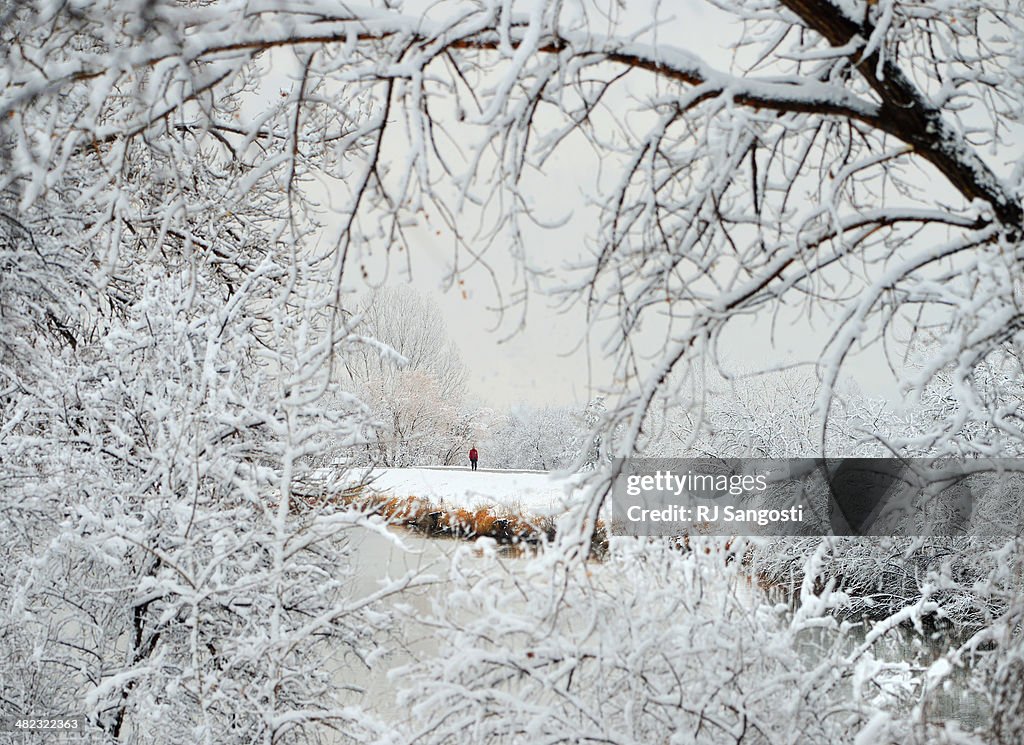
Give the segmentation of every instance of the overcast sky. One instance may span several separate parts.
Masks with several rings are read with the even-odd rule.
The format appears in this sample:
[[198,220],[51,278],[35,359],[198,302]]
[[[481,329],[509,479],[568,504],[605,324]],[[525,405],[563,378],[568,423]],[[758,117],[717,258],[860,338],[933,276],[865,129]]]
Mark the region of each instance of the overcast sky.
[[[518,403],[583,405],[611,380],[612,365],[601,352],[602,326],[598,325],[588,333],[582,305],[559,312],[550,298],[532,292],[525,325],[520,329],[518,308],[501,317],[491,309],[498,302],[489,273],[479,266],[462,274],[463,284],[443,288],[452,264],[454,245],[450,232],[438,221],[428,217],[411,230],[411,277],[403,255],[376,256],[366,262],[370,284],[408,284],[436,300],[470,370],[469,393],[490,404],[504,406]],[[585,195],[593,191],[598,172],[590,149],[581,141],[569,140],[535,181],[536,202],[551,220],[572,216],[562,227],[530,230],[527,248],[532,260],[549,270],[551,283],[557,283],[567,263],[583,255],[597,212],[585,206]],[[723,348],[726,356],[742,367],[766,366],[792,360],[813,359],[826,337],[796,313],[777,324],[773,338],[770,320],[745,325],[735,322]],[[727,46],[736,33],[736,23],[700,0],[649,4],[663,21],[656,30],[657,40],[696,51],[712,64],[728,69],[732,55]],[[894,382],[877,352],[851,357],[847,369],[866,392],[886,396],[894,390]],[[512,287],[516,264],[496,245],[485,256],[491,270],[506,289]],[[632,94],[643,97],[655,91],[653,75],[647,87],[633,83]],[[661,341],[652,333],[650,343],[655,352]],[[634,15],[637,20],[651,17],[650,11]],[[464,218],[469,225],[475,218],[470,214]]]

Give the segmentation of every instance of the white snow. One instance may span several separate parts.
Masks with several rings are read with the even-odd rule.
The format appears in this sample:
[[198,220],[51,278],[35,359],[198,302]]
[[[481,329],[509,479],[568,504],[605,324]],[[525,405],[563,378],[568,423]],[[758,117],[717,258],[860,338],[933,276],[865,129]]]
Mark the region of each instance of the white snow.
[[[511,471],[482,468],[474,472],[467,468],[451,467],[374,469],[371,489],[401,497],[414,496],[449,505],[463,507],[500,506],[510,507],[522,512],[537,515],[561,513],[566,509],[568,497],[579,477],[560,475],[539,471]],[[361,478],[366,472],[354,471],[349,478],[353,481]]]

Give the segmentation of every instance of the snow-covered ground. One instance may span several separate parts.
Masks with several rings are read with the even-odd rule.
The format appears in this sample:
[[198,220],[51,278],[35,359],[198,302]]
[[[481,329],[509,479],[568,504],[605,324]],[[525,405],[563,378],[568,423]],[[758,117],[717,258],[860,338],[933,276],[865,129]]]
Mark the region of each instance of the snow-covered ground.
[[[465,507],[495,506],[512,508],[516,511],[538,515],[555,514],[565,511],[568,497],[578,477],[554,476],[546,472],[481,469],[430,467],[426,468],[409,468],[375,469],[371,489],[401,497],[415,496],[452,506]],[[353,473],[350,478],[357,479],[363,474]]]

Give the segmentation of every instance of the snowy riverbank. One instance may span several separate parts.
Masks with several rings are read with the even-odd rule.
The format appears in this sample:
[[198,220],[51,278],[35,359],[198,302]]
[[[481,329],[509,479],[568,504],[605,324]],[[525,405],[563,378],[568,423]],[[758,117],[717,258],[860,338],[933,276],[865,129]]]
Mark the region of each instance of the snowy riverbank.
[[[464,468],[428,467],[376,469],[369,476],[372,480],[369,487],[373,491],[399,497],[418,497],[438,503],[466,508],[495,507],[510,511],[540,516],[556,515],[567,509],[569,499],[580,477],[537,471],[512,471],[485,469],[474,471]],[[357,470],[349,474],[349,483],[356,483],[368,476],[366,472]]]

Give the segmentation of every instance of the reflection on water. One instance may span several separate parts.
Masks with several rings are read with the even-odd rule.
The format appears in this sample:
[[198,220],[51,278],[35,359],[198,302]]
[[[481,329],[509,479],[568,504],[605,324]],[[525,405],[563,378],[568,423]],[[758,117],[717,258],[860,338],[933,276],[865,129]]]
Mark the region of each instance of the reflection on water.
[[[424,619],[422,624],[401,624],[387,642],[387,651],[373,660],[372,669],[348,657],[335,660],[338,684],[351,690],[351,703],[359,703],[381,718],[392,721],[406,716],[393,705],[397,684],[389,678],[387,671],[416,659],[427,659],[455,652],[442,648],[428,621],[447,591],[453,556],[458,552],[462,561],[481,555],[480,550],[460,539],[430,538],[406,529],[393,529],[384,535],[365,530],[353,538],[357,585],[355,589],[361,596],[379,589],[384,582],[412,573],[421,578],[434,578],[429,585],[402,593],[391,601],[408,616]],[[937,686],[925,687],[928,669],[955,643],[941,634],[922,635],[898,626],[873,644],[868,653],[887,670],[881,678],[884,687],[877,691],[878,701],[907,713],[916,706],[921,719],[935,721],[957,720],[966,731],[985,724],[990,714],[983,694],[971,688],[971,671],[961,668],[952,669]],[[801,632],[800,654],[813,664],[827,655],[852,654],[865,640],[869,627],[858,624],[840,636],[836,630],[820,628]],[[493,549],[504,560],[490,565],[505,571],[515,571],[524,564],[518,560],[536,550],[506,546]],[[730,587],[729,592],[738,592],[752,604],[775,602],[755,581],[740,587]],[[629,581],[605,575],[604,581]]]

